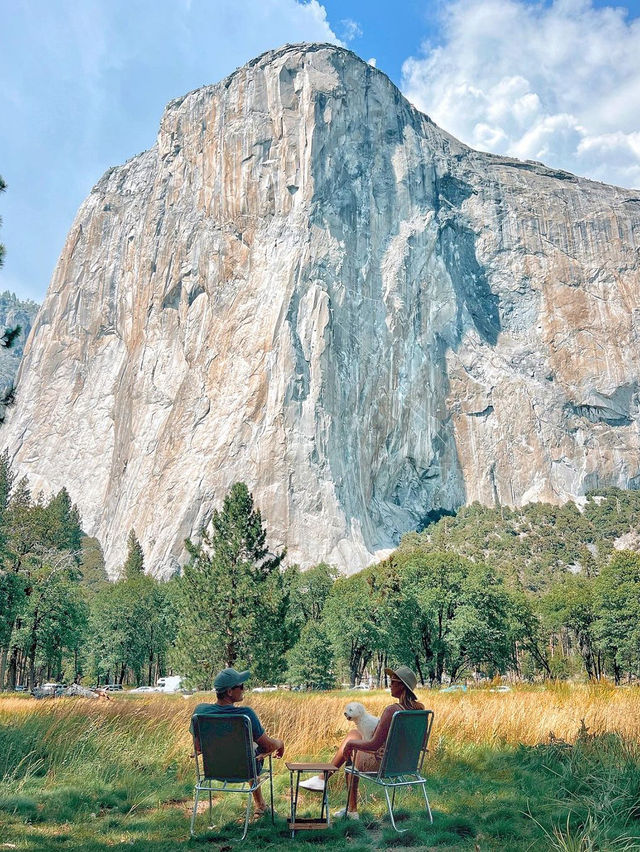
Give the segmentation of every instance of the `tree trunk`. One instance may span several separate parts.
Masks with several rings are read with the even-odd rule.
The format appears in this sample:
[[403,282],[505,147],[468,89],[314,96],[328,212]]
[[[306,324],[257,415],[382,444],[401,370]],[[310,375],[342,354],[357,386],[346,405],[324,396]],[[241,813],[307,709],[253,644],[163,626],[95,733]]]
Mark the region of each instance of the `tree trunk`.
[[8,647],[3,647],[0,653],[0,691],[4,691],[5,687],[5,679],[6,667],[8,655]]
[[37,647],[36,643],[32,641],[28,655],[28,662],[27,685],[29,690],[33,689],[35,682],[35,656]]
[[8,678],[8,690],[14,690],[16,685],[17,661],[19,650],[15,645],[11,651],[11,655],[9,663]]

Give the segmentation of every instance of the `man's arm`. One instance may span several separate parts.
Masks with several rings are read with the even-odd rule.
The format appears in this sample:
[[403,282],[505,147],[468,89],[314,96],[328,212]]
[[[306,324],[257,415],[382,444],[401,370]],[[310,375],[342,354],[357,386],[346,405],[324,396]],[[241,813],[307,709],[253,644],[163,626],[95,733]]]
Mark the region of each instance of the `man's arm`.
[[275,757],[282,757],[283,755],[285,746],[282,739],[270,737],[265,731],[256,741],[260,750],[260,754],[264,754],[275,753]]

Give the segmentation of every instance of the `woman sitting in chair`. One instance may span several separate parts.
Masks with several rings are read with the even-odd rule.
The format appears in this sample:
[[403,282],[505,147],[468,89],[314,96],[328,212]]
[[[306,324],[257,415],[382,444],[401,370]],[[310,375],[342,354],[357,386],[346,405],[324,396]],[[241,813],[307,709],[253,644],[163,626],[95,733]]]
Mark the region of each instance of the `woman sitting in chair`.
[[[351,759],[353,752],[357,749],[356,766],[362,771],[377,771],[382,755],[394,714],[402,710],[425,710],[424,705],[418,701],[414,692],[417,682],[416,674],[406,666],[398,666],[395,670],[387,668],[384,672],[390,676],[390,695],[398,701],[384,709],[371,740],[363,740],[361,732],[357,729],[350,731],[345,737],[331,762],[338,768]],[[358,778],[353,776],[348,807],[346,815],[353,819],[360,819],[357,810]],[[306,781],[301,783],[300,787],[321,792],[324,788],[323,776],[314,776]],[[345,809],[341,809],[333,814],[338,817],[345,816]]]

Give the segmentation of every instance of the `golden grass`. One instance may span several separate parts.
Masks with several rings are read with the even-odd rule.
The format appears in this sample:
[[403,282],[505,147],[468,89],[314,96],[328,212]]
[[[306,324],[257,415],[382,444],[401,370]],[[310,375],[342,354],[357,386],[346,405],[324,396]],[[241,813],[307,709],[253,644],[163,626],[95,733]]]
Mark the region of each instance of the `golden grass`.
[[[434,710],[433,745],[440,737],[451,743],[503,743],[532,745],[548,741],[550,732],[560,739],[574,740],[583,718],[591,733],[618,732],[630,739],[640,742],[640,687],[616,688],[606,685],[589,686],[559,684],[551,687],[519,687],[507,693],[495,693],[484,689],[470,690],[466,693],[447,693],[425,690],[419,694],[426,707]],[[0,696],[0,724],[16,723],[38,714],[43,738],[52,751],[62,754],[73,741],[75,749],[89,748],[93,741],[112,742],[117,749],[125,737],[127,748],[136,749],[151,738],[161,743],[164,761],[182,763],[190,751],[189,720],[195,706],[201,702],[215,700],[213,693],[185,698],[180,696],[118,697],[109,702],[74,699],[37,700],[10,696]],[[369,692],[289,693],[247,694],[247,703],[254,707],[268,732],[285,739],[287,758],[326,756],[351,726],[343,717],[343,706],[350,700],[361,700],[370,712],[379,714],[390,701],[388,691]]]
[[[514,745],[519,743],[531,745],[547,741],[551,731],[557,737],[571,741],[575,739],[583,718],[591,733],[618,732],[631,739],[640,741],[640,687],[620,688],[604,685],[586,686],[561,684],[549,687],[519,687],[507,693],[496,693],[481,689],[456,694],[425,690],[418,695],[427,708],[434,710],[433,736],[455,742],[489,743],[499,741]],[[391,702],[388,692],[377,691],[357,694],[331,693],[310,695],[279,693],[251,697],[250,702],[269,729],[286,739],[288,753],[317,754],[330,743],[335,744],[350,727],[342,715],[345,703],[350,700],[361,700],[370,712],[378,714]]]

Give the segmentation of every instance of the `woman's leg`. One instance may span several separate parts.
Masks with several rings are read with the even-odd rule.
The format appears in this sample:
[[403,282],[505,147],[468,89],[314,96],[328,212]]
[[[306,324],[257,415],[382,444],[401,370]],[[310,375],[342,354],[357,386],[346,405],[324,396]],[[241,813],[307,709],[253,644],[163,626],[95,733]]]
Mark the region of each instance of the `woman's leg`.
[[337,769],[345,763],[344,750],[347,743],[356,740],[361,740],[363,739],[362,735],[358,729],[355,729],[348,732],[338,749],[331,762]]
[[[338,768],[345,763],[344,753],[344,749],[347,743],[354,740],[359,740],[363,739],[362,735],[359,730],[355,729],[347,734],[344,739],[331,762]],[[348,812],[357,812],[357,798],[358,794],[359,778],[353,776],[346,781],[350,784],[350,791],[348,807]]]
[[[347,734],[343,740],[331,761],[332,764],[337,768],[341,767],[345,762],[344,753],[344,749],[347,743],[354,740],[362,740],[362,735],[358,729],[354,729]],[[320,791],[324,789],[324,775],[317,775],[300,783],[300,787],[313,790]]]
[[358,802],[358,797],[359,777],[352,777],[348,807],[348,812],[357,812]]

